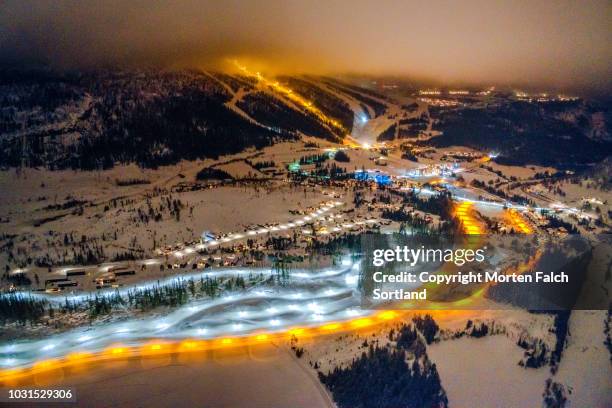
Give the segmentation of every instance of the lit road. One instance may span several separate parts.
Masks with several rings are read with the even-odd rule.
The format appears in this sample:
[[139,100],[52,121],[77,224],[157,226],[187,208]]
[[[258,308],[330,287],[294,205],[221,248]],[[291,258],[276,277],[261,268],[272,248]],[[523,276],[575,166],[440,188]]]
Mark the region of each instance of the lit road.
[[219,245],[245,239],[252,238],[270,233],[274,233],[292,229],[299,228],[309,223],[323,220],[329,211],[335,208],[343,205],[343,203],[338,201],[321,203],[317,209],[306,215],[300,218],[284,224],[275,225],[267,227],[263,226],[240,233],[229,233],[216,240],[212,240],[207,242],[185,247],[183,249],[172,252],[172,255],[177,258],[181,258],[186,255],[188,255],[200,250],[211,249]]
[[[337,233],[357,225],[358,226],[375,224],[378,220],[370,219],[340,222],[341,215],[335,214],[333,210],[345,205],[337,200],[322,203],[306,215],[281,224],[275,224],[253,227],[242,232],[231,232],[220,235],[218,239],[192,245],[184,245],[179,249],[164,251],[158,248],[159,257],[136,261],[136,264],[141,264],[146,266],[166,263],[166,258],[182,261],[192,256],[198,255],[197,251],[208,250],[214,250],[217,246],[227,245],[269,234],[280,233],[296,229],[306,228],[308,224],[317,223],[326,224],[330,223],[329,219],[335,219],[336,225],[330,228],[327,233]],[[51,273],[66,277],[66,273],[72,270],[93,270],[103,273],[109,272],[114,267],[123,267],[129,264],[125,262],[108,262],[98,266],[78,266],[58,268]],[[11,271],[13,274],[22,272],[28,269],[19,269]]]
[[[344,261],[342,267],[330,268],[318,271],[294,271],[285,285],[256,286],[241,292],[226,291],[217,299],[194,300],[166,315],[101,324],[88,328],[80,328],[41,340],[0,345],[0,364],[5,368],[31,365],[36,361],[59,358],[75,351],[98,352],[117,344],[131,347],[152,339],[175,341],[179,339],[207,339],[242,336],[264,332],[268,333],[281,332],[297,327],[321,326],[327,323],[345,321],[369,314],[359,308],[361,300],[357,287],[359,265]],[[194,278],[242,276],[246,278],[250,274],[277,275],[273,270],[226,269],[181,276],[161,281],[159,285],[169,284],[176,280]],[[36,295],[60,304],[65,301],[63,297]],[[85,294],[66,297],[71,301],[84,301]],[[98,296],[112,296],[114,291],[98,292]],[[119,293],[125,295],[130,288],[122,288]],[[143,289],[147,286],[142,284],[135,287]]]

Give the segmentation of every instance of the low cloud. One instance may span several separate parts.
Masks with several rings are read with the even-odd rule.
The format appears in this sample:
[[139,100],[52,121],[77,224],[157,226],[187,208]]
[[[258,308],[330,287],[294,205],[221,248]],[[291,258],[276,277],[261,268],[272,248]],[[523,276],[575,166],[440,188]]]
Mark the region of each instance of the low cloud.
[[610,89],[612,74],[612,34],[609,28],[611,9],[607,1],[576,2],[520,1],[503,3],[484,1],[449,2],[369,1],[208,1],[58,1],[48,2],[7,0],[0,5],[0,65],[43,63],[59,68],[94,68],[120,65],[124,66],[203,67],[218,66],[231,58],[239,58],[264,70],[276,72],[389,74],[467,83],[519,83],[607,93]]

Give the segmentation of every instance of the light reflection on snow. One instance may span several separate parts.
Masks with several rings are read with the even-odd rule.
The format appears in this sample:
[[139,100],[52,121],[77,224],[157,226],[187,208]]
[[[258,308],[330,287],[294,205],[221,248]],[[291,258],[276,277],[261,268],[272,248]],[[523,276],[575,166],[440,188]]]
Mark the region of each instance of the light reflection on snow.
[[[13,344],[0,346],[0,360],[6,365],[30,365],[41,359],[63,356],[76,351],[94,352],[103,350],[114,344],[139,345],[154,338],[172,340],[193,337],[212,339],[258,332],[287,330],[292,327],[314,325],[326,322],[346,320],[357,314],[346,310],[358,310],[361,300],[360,295],[356,288],[357,283],[355,265],[351,262],[342,262],[342,266],[320,270],[301,270],[291,272],[288,284],[227,293],[217,298],[193,299],[187,304],[171,311],[162,318],[158,316],[95,324],[84,333],[82,328],[55,335],[48,339],[20,342],[17,347]],[[113,296],[117,293],[124,296],[130,291],[143,290],[157,286],[210,277],[221,279],[239,275],[276,276],[276,271],[269,269],[238,269],[229,268],[196,272],[112,290],[97,291],[97,297]],[[37,296],[59,303],[79,299],[86,302],[87,295],[69,295],[60,298],[38,293]]]

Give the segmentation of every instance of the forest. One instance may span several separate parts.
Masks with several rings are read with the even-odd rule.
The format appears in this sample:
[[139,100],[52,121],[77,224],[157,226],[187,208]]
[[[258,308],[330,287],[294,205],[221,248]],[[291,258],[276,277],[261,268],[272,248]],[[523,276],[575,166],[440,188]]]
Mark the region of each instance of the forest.
[[486,108],[475,108],[452,110],[443,110],[436,114],[433,129],[443,133],[422,143],[438,147],[459,146],[466,146],[480,150],[501,152],[495,161],[505,165],[526,165],[531,164],[561,168],[575,168],[588,163],[599,162],[612,152],[612,141],[588,137],[590,130],[583,127],[579,121],[575,122],[565,120],[534,103],[522,102],[508,102]]
[[[254,121],[240,115],[225,104],[231,100],[231,93],[216,80],[223,80],[233,90],[253,87],[251,80],[242,77],[191,71],[166,72],[162,71],[102,71],[83,73],[57,74],[50,71],[13,73],[0,79],[0,134],[0,166],[9,167],[27,166],[32,167],[44,166],[50,169],[75,169],[92,170],[110,168],[117,164],[135,163],[142,167],[155,168],[162,165],[174,164],[181,160],[193,160],[237,153],[247,148],[260,149],[278,142],[298,139],[300,133],[335,141],[340,137],[311,114],[302,112],[263,92],[250,93],[237,103]],[[344,102],[328,94],[323,108],[340,115],[342,123],[352,125],[352,114]],[[309,86],[309,92],[316,92]]]

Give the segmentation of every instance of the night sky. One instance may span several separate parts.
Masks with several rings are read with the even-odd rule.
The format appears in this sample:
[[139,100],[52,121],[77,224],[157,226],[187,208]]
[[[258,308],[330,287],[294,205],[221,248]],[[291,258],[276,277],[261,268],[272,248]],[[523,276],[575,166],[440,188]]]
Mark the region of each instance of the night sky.
[[251,1],[39,1],[9,0],[0,3],[0,61],[3,65],[42,63],[61,68],[93,68],[118,65],[177,67],[183,66],[204,67],[226,63],[229,58],[238,58],[267,73],[329,73],[386,74],[459,83],[487,83],[547,86],[604,94],[610,92],[612,73],[612,3],[608,1],[414,1],[286,1],[265,0]]

